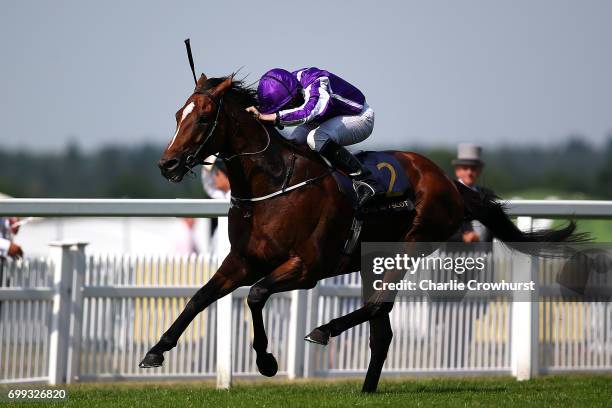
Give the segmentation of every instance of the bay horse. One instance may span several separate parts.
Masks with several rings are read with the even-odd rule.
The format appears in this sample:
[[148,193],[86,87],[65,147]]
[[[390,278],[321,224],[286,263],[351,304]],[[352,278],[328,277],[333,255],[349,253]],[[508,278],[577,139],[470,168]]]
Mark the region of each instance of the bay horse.
[[[181,335],[196,316],[215,301],[242,286],[251,286],[247,300],[253,323],[253,345],[259,372],[266,376],[274,376],[278,369],[275,357],[267,351],[268,343],[262,313],[266,302],[273,293],[312,288],[322,279],[360,270],[360,255],[358,250],[349,255],[343,254],[343,245],[349,236],[355,210],[348,198],[339,188],[328,166],[320,156],[306,147],[295,145],[282,137],[272,125],[261,123],[244,110],[250,106],[257,106],[256,92],[231,76],[209,79],[202,73],[196,84],[195,90],[176,114],[177,130],[158,163],[164,178],[179,183],[184,175],[210,155],[216,154],[225,161],[232,190],[233,202],[228,215],[231,250],[211,279],[194,294],[178,317],[146,355],[140,364],[142,368],[162,366],[163,353],[175,347]],[[372,214],[365,219],[361,235],[361,241],[444,242],[457,230],[464,219],[478,219],[499,239],[510,242],[561,241],[572,239],[575,227],[573,222],[561,229],[524,233],[517,229],[495,200],[484,197],[450,178],[432,161],[416,153],[396,151],[391,153],[401,165],[413,186],[415,211],[409,217],[404,211],[393,214]],[[368,298],[361,308],[315,329],[307,338],[325,345],[328,339],[356,325],[368,321],[370,326],[370,361],[362,391],[375,392],[392,337],[389,316],[393,303]]]

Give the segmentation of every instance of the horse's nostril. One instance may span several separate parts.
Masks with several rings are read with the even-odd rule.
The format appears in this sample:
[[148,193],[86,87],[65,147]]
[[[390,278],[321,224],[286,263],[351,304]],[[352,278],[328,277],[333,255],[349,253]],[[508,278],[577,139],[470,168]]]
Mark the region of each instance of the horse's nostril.
[[160,163],[160,167],[165,170],[170,171],[174,170],[175,169],[179,166],[179,160],[175,159],[171,159]]

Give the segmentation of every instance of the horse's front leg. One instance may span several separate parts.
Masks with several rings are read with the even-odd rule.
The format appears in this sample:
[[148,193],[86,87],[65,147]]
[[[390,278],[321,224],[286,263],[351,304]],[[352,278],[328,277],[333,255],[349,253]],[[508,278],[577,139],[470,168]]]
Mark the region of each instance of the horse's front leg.
[[294,256],[275,269],[274,271],[251,287],[247,300],[252,315],[254,340],[253,341],[253,347],[257,354],[256,361],[258,369],[262,375],[270,377],[275,375],[278,370],[278,364],[275,358],[271,353],[267,353],[268,341],[264,325],[263,316],[263,309],[266,302],[272,294],[292,290],[313,288],[316,284],[316,279],[311,277],[301,258]]
[[163,353],[175,347],[179,338],[195,317],[207,307],[217,300],[233,291],[240,286],[247,286],[257,281],[261,276],[250,270],[240,256],[230,253],[224,260],[220,267],[207,283],[194,294],[178,317],[166,332],[162,335],[160,339],[147,353],[139,365],[142,368],[148,368],[161,366],[164,360]]

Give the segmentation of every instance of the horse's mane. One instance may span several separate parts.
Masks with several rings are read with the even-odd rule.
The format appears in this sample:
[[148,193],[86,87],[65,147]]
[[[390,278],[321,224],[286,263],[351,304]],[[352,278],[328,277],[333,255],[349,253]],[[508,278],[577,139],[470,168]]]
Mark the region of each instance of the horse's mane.
[[[233,101],[237,102],[243,109],[250,106],[258,106],[257,90],[245,84],[244,80],[233,80],[230,88],[226,92],[226,96]],[[209,90],[217,86],[227,79],[227,77],[222,77],[220,78],[211,78],[207,79],[202,88],[202,90]]]

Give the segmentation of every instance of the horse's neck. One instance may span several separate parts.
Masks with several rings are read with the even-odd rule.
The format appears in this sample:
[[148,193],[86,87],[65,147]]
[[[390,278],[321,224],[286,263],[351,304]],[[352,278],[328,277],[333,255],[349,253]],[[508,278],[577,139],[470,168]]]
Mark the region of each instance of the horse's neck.
[[[254,197],[269,194],[282,188],[286,180],[288,171],[294,165],[294,170],[307,166],[309,171],[305,172],[297,171],[293,173],[317,174],[317,169],[325,170],[325,166],[320,158],[313,152],[298,147],[285,140],[273,127],[266,127],[254,121],[250,126],[241,126],[234,139],[230,144],[228,154],[239,155],[227,162],[228,173],[233,195],[243,197]],[[269,143],[268,147],[263,152],[262,150]],[[256,154],[244,154],[262,151]]]

